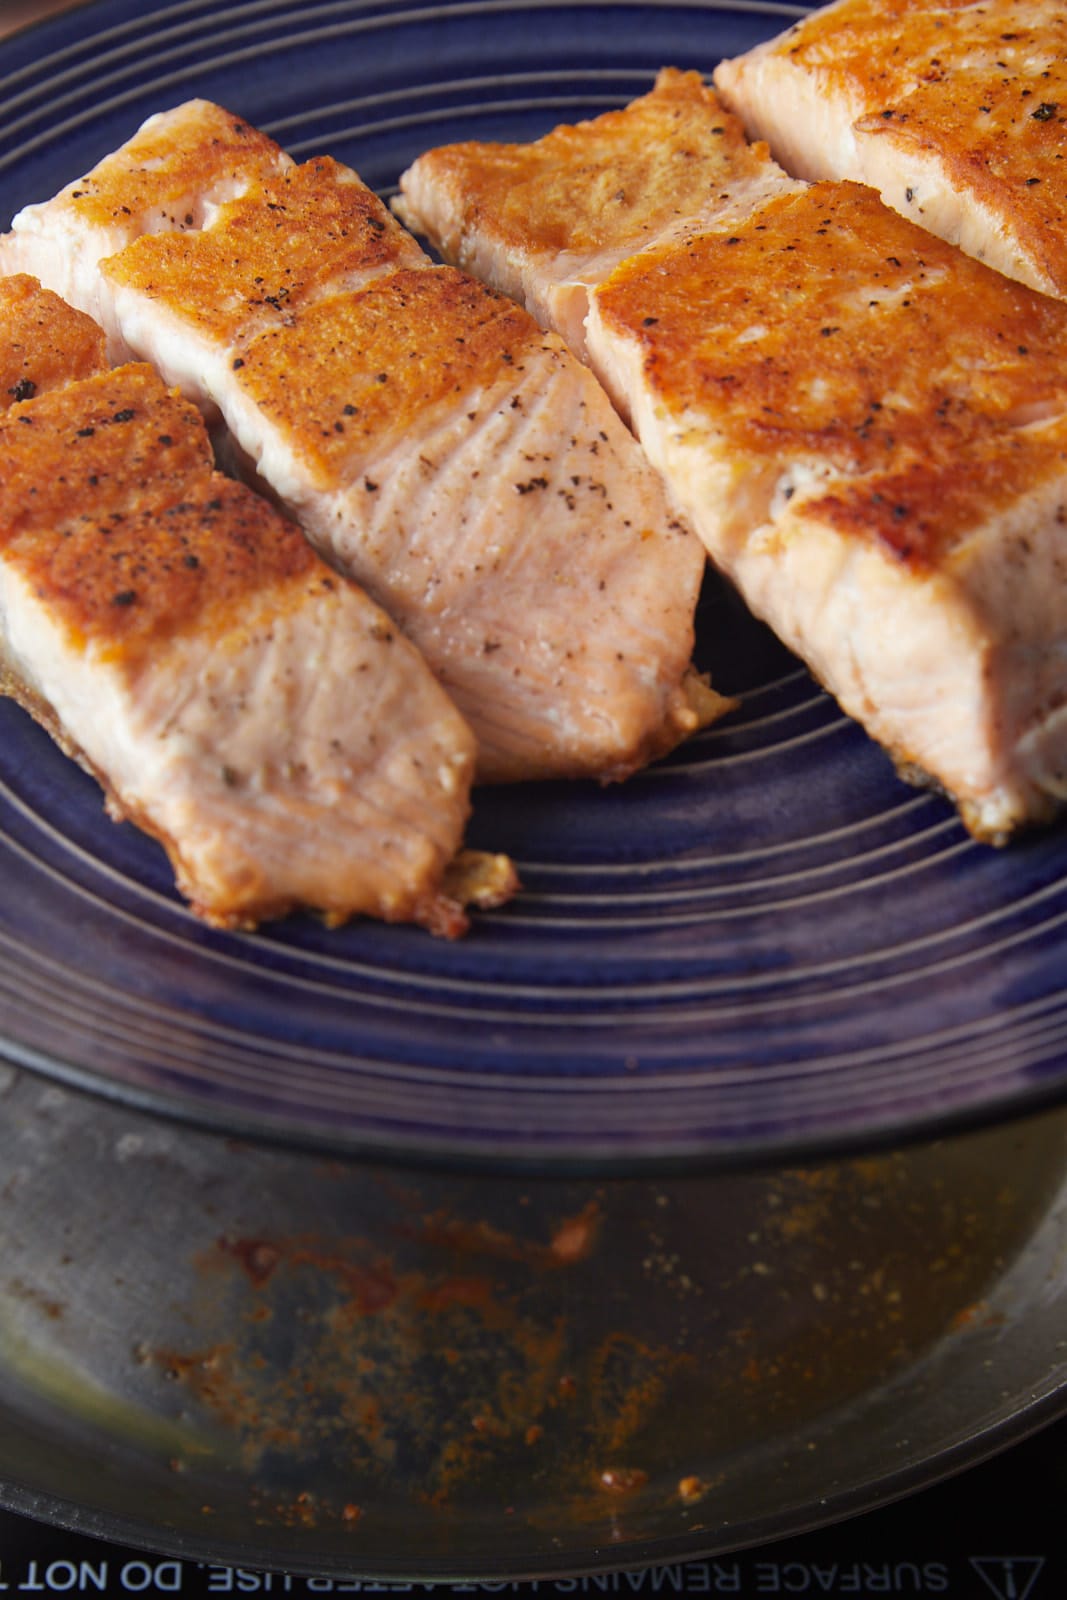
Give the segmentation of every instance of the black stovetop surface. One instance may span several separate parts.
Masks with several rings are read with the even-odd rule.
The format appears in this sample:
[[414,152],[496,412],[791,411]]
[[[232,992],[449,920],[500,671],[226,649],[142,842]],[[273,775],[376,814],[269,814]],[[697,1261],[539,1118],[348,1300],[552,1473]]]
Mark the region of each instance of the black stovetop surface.
[[433,1592],[437,1594],[618,1594],[638,1596],[685,1594],[727,1595],[749,1600],[766,1595],[823,1597],[946,1596],[950,1600],[1062,1600],[1067,1594],[1067,1419],[1063,1419],[985,1462],[900,1501],[833,1526],[754,1549],[660,1568],[522,1583],[500,1581],[442,1585],[385,1583],[365,1578],[318,1577],[215,1565],[111,1545],[0,1510],[0,1595],[180,1595],[191,1599],[218,1594],[376,1594]]

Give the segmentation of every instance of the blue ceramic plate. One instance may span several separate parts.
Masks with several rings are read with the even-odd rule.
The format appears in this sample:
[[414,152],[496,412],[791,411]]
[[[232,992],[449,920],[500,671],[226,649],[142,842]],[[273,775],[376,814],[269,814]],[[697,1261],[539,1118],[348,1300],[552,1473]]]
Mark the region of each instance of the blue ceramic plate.
[[[223,1128],[398,1155],[617,1167],[746,1159],[849,1148],[1009,1112],[1061,1094],[1067,1085],[1067,831],[1060,829],[998,852],[973,844],[943,801],[903,786],[885,757],[718,583],[709,580],[701,610],[699,657],[722,690],[741,696],[740,711],[625,787],[555,786],[488,792],[478,799],[471,842],[515,856],[526,893],[453,946],[411,929],[364,924],[333,932],[299,916],[250,937],[205,930],[179,903],[162,853],[138,832],[105,819],[98,790],[11,704],[0,705],[0,1028],[10,1057],[123,1099]],[[266,129],[299,158],[327,150],[384,193],[421,149],[461,137],[526,138],[643,93],[661,64],[703,69],[780,29],[805,7],[764,3],[540,3],[494,0],[415,6],[392,0],[150,4],[100,0],[8,41],[0,51],[0,170],[5,214],[56,189],[126,138],[146,115],[195,94],[212,98]]]

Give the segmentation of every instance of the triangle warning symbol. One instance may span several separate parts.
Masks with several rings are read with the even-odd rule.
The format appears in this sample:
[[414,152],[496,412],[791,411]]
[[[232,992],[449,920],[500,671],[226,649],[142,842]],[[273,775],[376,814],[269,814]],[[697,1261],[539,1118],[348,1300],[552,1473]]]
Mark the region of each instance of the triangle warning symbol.
[[971,1565],[997,1600],[1028,1600],[1035,1583],[1045,1564],[1045,1556],[987,1556],[969,1558]]

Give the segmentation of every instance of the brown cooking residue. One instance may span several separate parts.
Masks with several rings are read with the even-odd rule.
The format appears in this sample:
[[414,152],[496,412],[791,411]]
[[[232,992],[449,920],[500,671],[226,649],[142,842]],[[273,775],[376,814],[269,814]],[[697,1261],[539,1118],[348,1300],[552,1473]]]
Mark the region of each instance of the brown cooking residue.
[[671,1378],[688,1364],[688,1359],[678,1352],[648,1345],[627,1334],[615,1333],[608,1336],[593,1352],[591,1363],[592,1403],[605,1449],[613,1454],[622,1450],[650,1421],[662,1404]]
[[280,1244],[258,1239],[243,1239],[232,1241],[224,1237],[218,1240],[218,1251],[230,1255],[240,1263],[255,1287],[263,1287],[283,1262],[290,1268],[309,1266],[322,1273],[339,1279],[344,1285],[358,1313],[362,1315],[386,1309],[396,1297],[397,1289],[388,1263],[378,1262],[368,1266],[352,1260],[348,1255],[324,1250],[312,1242],[288,1241]]
[[265,1241],[256,1239],[243,1239],[232,1241],[223,1238],[218,1241],[220,1250],[229,1252],[241,1263],[253,1284],[258,1288],[266,1283],[282,1258],[277,1248]]
[[[406,1461],[425,1501],[443,1505],[461,1485],[493,1475],[499,1455],[529,1458],[530,1445],[547,1429],[568,1389],[568,1326],[554,1299],[542,1306],[538,1290],[546,1269],[591,1248],[596,1212],[589,1210],[562,1223],[550,1243],[524,1251],[487,1225],[448,1230],[448,1249],[429,1260],[445,1270],[404,1271],[361,1238],[222,1237],[198,1260],[212,1317],[227,1336],[192,1353],[143,1347],[140,1356],[183,1385],[238,1446],[246,1466],[257,1471],[273,1450],[299,1462],[333,1458],[352,1484],[393,1474],[398,1458]],[[455,1270],[458,1241],[503,1264],[484,1271]],[[287,1331],[285,1352],[275,1350],[279,1328]],[[532,1276],[523,1254],[534,1256],[541,1271]],[[288,1506],[276,1514],[291,1522],[298,1510]]]
[[979,1300],[960,1308],[952,1319],[951,1328],[955,1331],[983,1328],[987,1329],[999,1327],[1006,1321],[1004,1313],[992,1311],[987,1301]]
[[578,1215],[563,1220],[554,1232],[549,1248],[549,1254],[561,1263],[568,1264],[584,1260],[589,1256],[595,1244],[600,1223],[600,1210],[596,1202],[590,1202]]
[[257,1435],[257,1454],[269,1449],[285,1450],[294,1447],[298,1440],[298,1430],[294,1422],[279,1415],[264,1415],[249,1374],[241,1374],[239,1350],[234,1342],[228,1341],[190,1354],[158,1347],[139,1346],[134,1358],[140,1361],[149,1360],[160,1369],[165,1379],[181,1383],[226,1429],[242,1437]]
[[575,1215],[561,1220],[548,1243],[520,1238],[483,1220],[472,1222],[437,1213],[423,1217],[416,1234],[423,1243],[463,1253],[543,1267],[567,1266],[588,1259],[596,1243],[601,1223],[601,1207],[596,1199],[590,1201]]
[[65,1317],[66,1307],[62,1302],[47,1295],[35,1285],[26,1282],[19,1277],[8,1281],[5,1292],[9,1298],[21,1300],[25,1303],[34,1307],[52,1321],[57,1321]]
[[568,1496],[573,1516],[583,1521],[604,1516],[605,1495],[624,1496],[648,1481],[642,1453],[655,1412],[669,1401],[673,1381],[692,1359],[666,1343],[656,1347],[615,1329],[609,1299],[594,1337],[584,1308],[591,1291],[578,1267],[596,1250],[604,1226],[599,1198],[554,1218],[539,1238],[523,1239],[492,1222],[426,1211],[394,1227],[395,1257],[361,1236],[338,1237],[245,1235],[219,1238],[198,1260],[208,1320],[220,1337],[190,1352],[145,1349],[141,1356],[182,1384],[249,1470],[266,1484],[279,1461],[320,1481],[323,1470],[356,1493],[342,1504],[261,1497],[259,1514],[289,1524],[359,1521],[373,1494],[394,1495],[401,1465],[413,1502],[446,1509],[465,1497],[498,1494],[503,1483],[533,1484],[540,1501],[545,1471],[552,1474],[554,1505]]
[[[387,1227],[370,1208],[367,1237],[310,1233],[287,1237],[249,1230],[217,1241],[200,1262],[209,1331],[195,1355],[155,1354],[184,1385],[265,1483],[276,1451],[287,1469],[346,1485],[333,1510],[319,1500],[310,1516],[343,1518],[343,1504],[395,1498],[400,1474],[413,1511],[510,1502],[530,1525],[624,1525],[654,1501],[686,1520],[717,1481],[676,1456],[678,1415],[700,1439],[765,1437],[818,1416],[894,1371],[952,1323],[967,1336],[987,1318],[979,1225],[990,1209],[969,1196],[985,1179],[977,1172],[962,1196],[934,1175],[917,1194],[904,1161],[781,1173],[753,1187],[730,1231],[703,1233],[703,1197],[686,1187],[654,1192],[647,1216],[608,1186],[544,1216],[514,1206],[484,1215],[421,1204],[417,1188],[389,1206]],[[633,1283],[613,1270],[617,1245],[637,1276]],[[1007,1250],[1008,1234],[986,1249]]]
[[485,1278],[451,1276],[427,1288],[419,1297],[419,1308],[431,1314],[443,1312],[455,1307],[464,1307],[484,1311],[489,1305],[492,1295],[492,1284]]
[[599,1485],[611,1493],[629,1493],[645,1485],[648,1480],[648,1474],[640,1468],[621,1466],[605,1467],[599,1474]]

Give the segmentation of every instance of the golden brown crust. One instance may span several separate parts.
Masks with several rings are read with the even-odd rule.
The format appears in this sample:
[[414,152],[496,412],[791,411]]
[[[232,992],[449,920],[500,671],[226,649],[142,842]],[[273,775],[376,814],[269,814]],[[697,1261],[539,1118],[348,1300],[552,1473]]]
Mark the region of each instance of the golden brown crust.
[[531,145],[453,144],[428,153],[418,163],[432,183],[445,183],[464,230],[489,232],[506,247],[525,252],[594,253],[622,241],[639,248],[642,235],[650,236],[699,209],[719,186],[759,170],[764,161],[758,150],[747,145],[739,120],[725,110],[697,73],[663,69],[653,92],[623,109],[577,125],[562,125]]
[[1067,306],[1012,283],[885,209],[871,190],[852,184],[821,184],[769,202],[743,224],[625,262],[598,292],[604,324],[640,343],[647,380],[676,417],[689,410],[710,421],[725,450],[763,461],[880,478],[865,497],[830,495],[826,515],[859,536],[876,540],[916,567],[937,565],[960,533],[1025,489],[1027,478],[1059,460],[1057,436],[1021,426],[1067,410],[1062,354],[1067,342]]
[[106,369],[104,334],[90,318],[65,303],[60,297],[42,288],[36,279],[24,273],[0,277],[0,325],[4,332],[0,344],[0,401],[9,404],[25,400]]
[[[117,220],[161,215],[174,229],[194,225],[194,216],[180,209],[190,195],[208,193],[214,184],[235,174],[253,175],[256,169],[269,170],[282,159],[282,153],[273,140],[223,108],[207,101],[194,101],[163,117],[150,119],[134,137],[63,193],[78,216],[91,226],[107,226]],[[174,122],[181,121],[181,138],[174,137]]]
[[[913,454],[895,469],[837,483],[805,502],[805,513],[849,537],[873,541],[915,570],[932,570],[949,562],[954,546],[982,526],[982,517],[990,518],[1024,498],[1047,479],[1063,480],[1067,429],[1062,420],[1057,426],[1032,432],[988,429],[978,445],[968,440],[963,457],[940,453],[924,458]],[[1024,535],[1017,542],[1003,541],[1004,560],[1025,563],[1030,555],[1029,542]]]
[[24,572],[55,614],[93,641],[98,652],[131,664],[168,639],[219,618],[252,614],[257,595],[303,573],[328,588],[341,581],[320,564],[296,527],[246,488],[216,474],[188,486],[178,503],[129,512],[120,519],[81,519],[64,529],[58,540],[20,541],[9,553],[10,564]]
[[463,936],[469,925],[468,906],[483,910],[497,908],[509,902],[520,891],[521,886],[515,866],[507,856],[462,848],[447,866],[443,875],[440,892],[421,901],[415,909],[413,920],[437,936],[453,939]]
[[11,408],[0,422],[0,506],[0,547],[32,531],[48,534],[106,506],[108,515],[121,515],[175,502],[190,479],[209,475],[213,464],[207,437],[195,408],[169,393],[151,367],[142,363],[105,372]]
[[814,73],[826,93],[844,93],[860,117],[860,129],[908,149],[937,154],[952,185],[988,205],[1015,235],[1028,255],[1043,265],[1057,293],[1067,294],[1067,9],[1057,0],[991,0],[981,5],[962,0],[850,0],[803,21],[786,35],[778,49],[796,68]]
[[222,614],[241,615],[258,592],[305,573],[335,583],[295,526],[249,490],[214,473],[206,435],[195,408],[168,392],[148,367],[130,365],[15,407],[0,423],[0,544],[10,565],[21,573],[75,637],[92,640],[96,650],[132,664],[157,643]]
[[210,331],[228,344],[237,344],[265,323],[285,322],[330,285],[396,265],[416,265],[426,258],[375,195],[346,169],[324,156],[252,185],[241,197],[223,206],[207,231],[144,235],[102,265],[111,282],[160,299],[188,323]]
[[504,368],[518,365],[524,351],[544,338],[529,315],[501,296],[449,267],[396,271],[355,294],[333,297],[306,309],[296,326],[266,333],[246,348],[236,375],[240,386],[329,487],[344,478],[346,465],[372,447],[376,454],[415,425],[426,426],[438,407],[451,407],[477,384],[495,382]]

